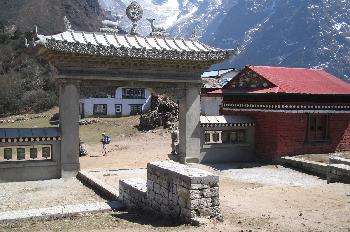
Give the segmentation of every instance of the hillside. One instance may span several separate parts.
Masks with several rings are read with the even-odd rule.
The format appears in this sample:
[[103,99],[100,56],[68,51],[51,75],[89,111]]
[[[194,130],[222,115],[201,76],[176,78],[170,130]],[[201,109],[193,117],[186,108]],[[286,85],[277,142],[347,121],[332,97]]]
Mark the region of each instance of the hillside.
[[98,30],[103,14],[97,0],[0,0],[0,85],[3,89],[0,92],[0,116],[17,113],[36,112],[48,109],[57,103],[56,87],[51,77],[48,64],[29,55],[25,52],[24,39],[26,36],[26,31],[32,31],[36,24],[40,34],[51,34],[61,32],[65,30],[63,19],[65,15],[71,22],[73,29],[78,30]]
[[15,25],[22,31],[28,31],[32,30],[34,25],[37,25],[40,33],[46,34],[50,34],[62,32],[65,29],[63,21],[65,15],[71,22],[73,26],[73,29],[80,30],[88,30],[86,31],[97,30],[100,26],[100,20],[103,13],[97,0],[17,0],[0,0],[0,21],[7,22]]

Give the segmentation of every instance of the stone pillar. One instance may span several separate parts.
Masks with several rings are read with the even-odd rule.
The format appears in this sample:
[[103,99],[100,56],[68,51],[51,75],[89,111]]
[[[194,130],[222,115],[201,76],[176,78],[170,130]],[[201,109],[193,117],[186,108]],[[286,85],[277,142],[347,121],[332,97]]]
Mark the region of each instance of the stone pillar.
[[181,163],[192,162],[199,162],[200,150],[200,91],[201,87],[200,84],[190,84],[186,87],[184,96],[180,99],[179,110],[179,160]]
[[59,101],[60,127],[62,135],[61,136],[61,172],[63,178],[75,176],[80,169],[79,158],[79,83],[75,81],[61,81],[59,84]]

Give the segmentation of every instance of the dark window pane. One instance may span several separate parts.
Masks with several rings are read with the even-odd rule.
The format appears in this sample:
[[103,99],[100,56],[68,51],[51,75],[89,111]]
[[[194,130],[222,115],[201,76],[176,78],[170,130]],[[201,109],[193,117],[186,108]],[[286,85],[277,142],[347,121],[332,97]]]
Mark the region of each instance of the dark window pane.
[[317,114],[312,114],[314,115],[309,115],[308,128],[308,133],[307,131],[308,137],[308,141],[323,141],[328,139],[327,129],[328,125],[328,117],[327,115]]
[[217,133],[213,133],[212,136],[213,142],[219,142],[220,138],[219,137],[219,133],[215,132]]
[[210,143],[210,133],[206,132],[205,133],[205,143]]
[[230,132],[228,131],[222,131],[222,143],[230,143]]

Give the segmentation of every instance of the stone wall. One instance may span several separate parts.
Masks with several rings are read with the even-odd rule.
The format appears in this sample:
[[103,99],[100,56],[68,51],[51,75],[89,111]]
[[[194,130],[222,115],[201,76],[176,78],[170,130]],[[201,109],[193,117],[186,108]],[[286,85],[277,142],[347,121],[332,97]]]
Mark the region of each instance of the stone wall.
[[119,180],[119,200],[123,202],[126,206],[127,208],[132,209],[146,209],[148,204],[147,203],[147,192],[146,181],[142,179],[138,179],[134,178],[136,179]]
[[330,157],[330,164],[323,163],[311,161],[295,157],[280,157],[280,163],[286,166],[292,167],[298,170],[301,170],[307,173],[314,174],[321,177],[327,177],[327,183],[339,182],[350,183],[350,160],[338,157]]
[[129,180],[122,180],[120,183],[120,199],[130,208],[142,208],[174,219],[181,222],[189,223],[195,221],[199,218],[212,218],[221,219],[219,196],[219,177],[208,172],[170,161],[151,162],[147,166],[147,189],[146,191],[144,182]]
[[281,157],[280,160],[281,164],[287,166],[292,167],[296,169],[301,170],[307,173],[314,174],[318,176],[326,178],[325,177],[327,176],[328,168],[328,164],[317,162],[307,160],[295,157]]
[[343,158],[339,157],[330,157],[330,163],[328,167],[327,180],[328,183],[339,182],[350,183],[350,160],[348,159]]

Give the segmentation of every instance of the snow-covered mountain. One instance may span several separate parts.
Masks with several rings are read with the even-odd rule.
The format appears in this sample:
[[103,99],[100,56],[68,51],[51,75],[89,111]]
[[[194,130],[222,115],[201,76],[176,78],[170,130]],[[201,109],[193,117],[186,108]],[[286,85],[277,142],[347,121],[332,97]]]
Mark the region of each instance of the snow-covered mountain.
[[[214,22],[213,29],[218,25],[217,21],[225,16],[228,10],[235,4],[236,0],[138,0],[139,4],[144,8],[144,15],[141,21],[139,31],[142,34],[146,34],[150,32],[150,26],[146,18],[155,18],[156,20],[155,24],[166,29],[174,36],[181,37],[190,37],[194,29],[199,37],[210,28]],[[124,15],[121,25],[128,29],[130,28],[130,22],[125,15],[125,8],[134,0],[99,0],[102,8],[115,14]]]
[[[235,67],[239,68],[247,64],[252,64],[282,66],[319,67],[324,68],[333,74],[349,81],[350,77],[350,0],[345,0],[137,0],[144,7],[144,15],[140,29],[141,34],[146,34],[150,32],[150,27],[145,18],[156,18],[156,25],[166,28],[172,36],[181,37],[190,37],[194,29],[200,40],[216,47],[237,49],[237,57],[229,62],[222,64],[219,68]],[[125,15],[125,9],[133,0],[99,0],[102,8],[118,14]],[[130,22],[125,16],[122,23],[125,28],[129,28]]]

